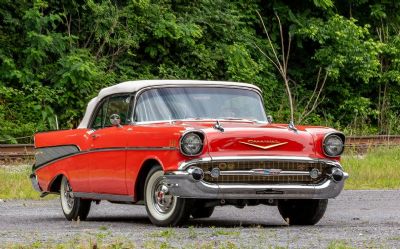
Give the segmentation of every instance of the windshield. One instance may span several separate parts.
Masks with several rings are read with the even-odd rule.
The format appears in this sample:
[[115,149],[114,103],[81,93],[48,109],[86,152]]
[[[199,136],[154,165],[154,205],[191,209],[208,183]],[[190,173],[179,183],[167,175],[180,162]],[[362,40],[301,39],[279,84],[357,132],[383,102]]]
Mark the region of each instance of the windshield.
[[195,119],[242,119],[260,121],[266,121],[266,117],[260,96],[255,91],[244,89],[235,88],[207,87],[172,87],[168,88],[158,88],[147,90],[140,95],[137,101],[135,114],[134,118],[135,122],[142,122],[166,120]]

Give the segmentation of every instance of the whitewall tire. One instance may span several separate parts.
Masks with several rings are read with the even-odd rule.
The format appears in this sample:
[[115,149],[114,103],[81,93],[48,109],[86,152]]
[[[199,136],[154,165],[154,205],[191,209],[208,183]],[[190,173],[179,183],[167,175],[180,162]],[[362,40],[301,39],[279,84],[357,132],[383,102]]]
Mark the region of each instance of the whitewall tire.
[[148,216],[152,223],[158,226],[176,226],[186,221],[189,217],[190,213],[191,201],[186,199],[179,198],[170,194],[166,185],[163,177],[164,173],[160,166],[154,166],[147,175],[144,192],[144,199]]
[[91,204],[91,200],[86,200],[76,197],[74,197],[72,189],[66,177],[63,177],[61,181],[60,192],[60,200],[62,209],[65,216],[67,220],[85,220],[87,217],[89,213]]

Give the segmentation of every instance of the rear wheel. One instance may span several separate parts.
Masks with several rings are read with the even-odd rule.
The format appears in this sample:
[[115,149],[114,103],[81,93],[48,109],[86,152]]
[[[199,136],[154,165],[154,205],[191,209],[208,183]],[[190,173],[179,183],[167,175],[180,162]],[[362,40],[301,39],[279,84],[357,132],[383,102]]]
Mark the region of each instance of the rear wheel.
[[327,207],[328,201],[327,199],[316,200],[310,199],[301,199],[299,200],[282,200],[278,202],[278,209],[282,217],[291,225],[313,225],[317,223],[323,216],[325,212]]
[[154,166],[150,171],[146,179],[145,188],[144,199],[148,216],[152,223],[158,226],[176,226],[183,223],[189,218],[191,205],[189,200],[176,197],[172,195],[169,191],[165,181],[163,177],[164,173],[160,166]]
[[67,220],[85,220],[87,217],[89,213],[91,204],[91,200],[84,200],[80,198],[76,197],[74,197],[72,189],[66,177],[63,177],[61,182],[60,193],[60,200],[63,212]]

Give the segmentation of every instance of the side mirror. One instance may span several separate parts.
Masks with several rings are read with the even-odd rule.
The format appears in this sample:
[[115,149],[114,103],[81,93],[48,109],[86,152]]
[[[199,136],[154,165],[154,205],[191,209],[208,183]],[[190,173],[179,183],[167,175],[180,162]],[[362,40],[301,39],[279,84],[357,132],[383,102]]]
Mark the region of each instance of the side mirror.
[[267,118],[268,123],[272,123],[273,121],[273,119],[271,115],[268,115]]
[[117,114],[112,114],[110,117],[110,124],[111,122],[112,126],[115,126],[120,127],[121,125],[121,120],[119,115]]

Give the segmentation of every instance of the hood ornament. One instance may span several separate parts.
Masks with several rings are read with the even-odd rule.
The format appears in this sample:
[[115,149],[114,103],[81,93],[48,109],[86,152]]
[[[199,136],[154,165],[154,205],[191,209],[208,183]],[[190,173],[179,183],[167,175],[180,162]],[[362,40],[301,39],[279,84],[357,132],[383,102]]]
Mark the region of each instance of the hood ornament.
[[284,142],[280,143],[272,144],[265,146],[260,145],[246,142],[240,141],[239,142],[239,143],[251,146],[265,150],[280,146],[287,144],[289,142]]
[[218,131],[224,132],[224,129],[218,120],[216,120],[216,124],[212,127],[215,129],[220,130]]

